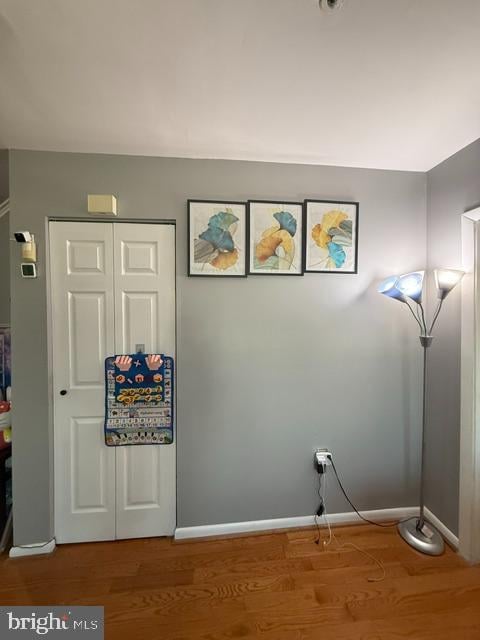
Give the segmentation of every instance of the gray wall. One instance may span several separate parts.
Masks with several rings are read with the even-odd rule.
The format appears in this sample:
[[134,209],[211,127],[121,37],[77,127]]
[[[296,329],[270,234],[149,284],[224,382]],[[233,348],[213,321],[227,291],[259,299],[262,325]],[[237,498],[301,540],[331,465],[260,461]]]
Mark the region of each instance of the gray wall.
[[[46,540],[52,535],[51,431],[47,367],[47,311],[45,269],[45,220],[47,216],[85,217],[87,193],[112,193],[118,196],[120,217],[177,220],[178,390],[178,525],[185,526],[310,514],[317,507],[316,478],[311,468],[314,447],[330,446],[351,495],[361,509],[417,505],[420,356],[414,322],[402,306],[377,294],[373,284],[385,275],[421,267],[426,260],[426,180],[424,174],[299,165],[12,151],[11,156],[11,193],[13,224],[36,233],[39,244],[39,279],[22,281],[15,268],[12,277],[12,310],[15,395],[14,533],[16,545]],[[303,277],[253,277],[246,279],[189,279],[186,275],[186,198],[232,199],[263,198],[299,200],[309,196],[360,201],[359,275],[307,275]],[[331,481],[328,505],[330,512],[350,511]]]
[[[451,293],[447,300],[435,330],[435,339],[429,354],[430,373],[428,395],[427,485],[426,501],[429,508],[454,532],[458,532],[460,411],[460,287]],[[461,244],[461,213],[480,204],[480,139],[431,170],[427,175],[428,193],[427,250],[429,270],[440,267],[462,268]],[[432,294],[429,301],[431,311],[435,301]]]
[[0,204],[6,199],[8,198],[9,192],[9,154],[8,150],[4,149],[0,149]]
[[[4,215],[0,220],[0,324],[8,324],[10,320],[10,283],[9,252],[10,248],[9,235],[9,215]],[[0,150],[0,204],[8,198],[9,192],[9,168],[8,164],[9,158],[8,150]]]

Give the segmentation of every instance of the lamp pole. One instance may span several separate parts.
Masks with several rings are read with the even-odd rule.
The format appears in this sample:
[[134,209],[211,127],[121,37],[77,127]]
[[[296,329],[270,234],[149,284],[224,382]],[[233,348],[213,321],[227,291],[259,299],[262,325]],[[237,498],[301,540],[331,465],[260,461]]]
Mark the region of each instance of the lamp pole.
[[421,461],[420,495],[420,510],[419,519],[417,524],[417,528],[420,532],[425,525],[424,510],[425,471],[426,463],[426,421],[427,417],[426,413],[427,399],[427,353],[428,347],[432,344],[433,336],[420,335],[420,341],[423,351],[423,396],[422,419]]
[[[423,553],[431,555],[440,555],[444,549],[444,542],[442,536],[430,523],[425,520],[425,479],[426,457],[427,387],[427,354],[433,340],[432,332],[442,307],[443,301],[449,293],[462,279],[464,272],[459,270],[445,269],[436,269],[435,274],[438,302],[430,327],[428,329],[422,301],[424,271],[413,272],[399,276],[394,275],[387,278],[378,285],[378,292],[406,305],[420,328],[420,341],[423,351],[423,383],[422,406],[422,427],[419,517],[400,521],[398,525],[398,530],[403,539],[412,547]],[[410,301],[415,302],[416,308],[412,307]]]
[[443,298],[440,298],[430,328],[427,327],[424,310],[421,300],[416,300],[417,314],[410,303],[404,300],[420,327],[421,331],[419,338],[423,354],[422,426],[421,451],[420,487],[419,502],[419,517],[405,521],[400,522],[398,526],[399,533],[409,545],[426,554],[433,555],[440,555],[444,549],[444,542],[440,533],[429,523],[425,522],[425,483],[426,461],[426,437],[427,415],[427,393],[428,349],[431,345],[433,340],[432,331],[442,306]]

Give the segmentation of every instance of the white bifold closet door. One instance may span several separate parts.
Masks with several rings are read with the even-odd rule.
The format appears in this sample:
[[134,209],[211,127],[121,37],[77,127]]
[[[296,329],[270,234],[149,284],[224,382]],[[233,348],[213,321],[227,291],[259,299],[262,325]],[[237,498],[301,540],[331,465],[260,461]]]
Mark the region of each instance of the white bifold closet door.
[[52,222],[50,226],[50,252],[52,315],[54,420],[54,464],[55,536],[58,542],[72,542],[115,539],[115,449],[105,447],[103,435],[104,409],[104,358],[115,351],[114,318],[114,295],[113,224]]
[[[174,356],[175,352],[175,247],[174,226],[168,225],[118,224],[114,226],[114,275],[115,341],[116,353],[135,353],[138,344],[142,344],[146,353],[163,353]],[[176,500],[175,489],[175,444],[169,445],[145,445],[116,447],[116,522],[117,538],[171,535],[175,527]]]
[[106,447],[104,440],[104,359],[110,355],[133,352],[142,344],[146,352],[161,352],[175,356],[175,239],[173,225],[111,223],[51,222],[50,227],[50,250],[53,345],[55,534],[58,543],[152,536],[171,535],[175,527],[176,486],[175,481],[175,445],[147,445],[124,447]]

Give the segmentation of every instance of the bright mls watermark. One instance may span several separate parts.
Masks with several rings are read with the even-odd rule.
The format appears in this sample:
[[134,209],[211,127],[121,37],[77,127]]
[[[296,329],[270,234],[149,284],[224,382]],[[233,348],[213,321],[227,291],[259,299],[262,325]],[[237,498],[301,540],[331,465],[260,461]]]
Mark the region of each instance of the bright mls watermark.
[[104,640],[104,608],[100,606],[56,606],[52,607],[44,606],[39,607],[15,606],[13,607],[1,607],[0,612],[0,640],[15,639],[19,640],[46,637],[54,640],[74,637],[89,640]]

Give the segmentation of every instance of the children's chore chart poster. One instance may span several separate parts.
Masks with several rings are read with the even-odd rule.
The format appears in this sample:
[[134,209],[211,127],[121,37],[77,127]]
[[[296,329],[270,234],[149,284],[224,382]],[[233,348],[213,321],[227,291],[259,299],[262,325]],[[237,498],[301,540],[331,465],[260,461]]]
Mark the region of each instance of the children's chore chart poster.
[[112,356],[105,360],[106,411],[105,416],[105,441],[108,446],[155,444],[171,444],[173,440],[174,394],[174,358],[160,354],[151,354],[137,353]]

